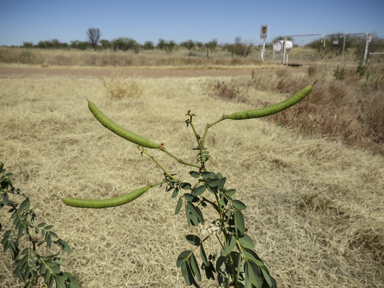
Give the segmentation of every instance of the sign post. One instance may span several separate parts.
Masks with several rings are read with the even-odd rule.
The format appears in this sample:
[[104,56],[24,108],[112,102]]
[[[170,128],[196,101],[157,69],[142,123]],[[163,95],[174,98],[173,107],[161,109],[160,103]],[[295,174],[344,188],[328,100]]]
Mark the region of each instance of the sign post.
[[261,25],[260,34],[260,39],[263,39],[263,48],[261,52],[261,59],[264,60],[265,43],[265,39],[268,39],[269,33],[269,25]]

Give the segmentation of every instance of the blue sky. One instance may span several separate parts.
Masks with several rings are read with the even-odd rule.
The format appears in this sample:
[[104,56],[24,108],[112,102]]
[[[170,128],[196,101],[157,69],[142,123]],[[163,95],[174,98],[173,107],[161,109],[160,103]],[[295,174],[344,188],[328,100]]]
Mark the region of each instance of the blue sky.
[[130,37],[141,43],[152,41],[156,44],[159,38],[167,40],[172,40],[178,43],[190,39],[196,41],[207,42],[217,38],[219,43],[232,43],[237,35],[245,41],[252,41],[256,44],[261,44],[260,35],[260,25],[269,24],[269,41],[277,36],[319,33],[324,35],[337,32],[352,33],[362,32],[375,33],[380,37],[384,37],[384,0],[367,0],[361,1],[353,0],[313,1],[309,0],[273,1],[268,0],[262,1],[240,0],[234,1],[220,0],[197,0],[191,1],[177,0],[142,0],[130,1],[114,0],[104,1],[96,0],[92,1],[28,0],[0,0],[0,45],[21,45],[24,41],[36,43],[41,40],[59,39],[59,41],[68,43],[72,40],[87,41],[86,30],[91,27],[100,28],[102,35],[101,39],[113,40],[119,37]]

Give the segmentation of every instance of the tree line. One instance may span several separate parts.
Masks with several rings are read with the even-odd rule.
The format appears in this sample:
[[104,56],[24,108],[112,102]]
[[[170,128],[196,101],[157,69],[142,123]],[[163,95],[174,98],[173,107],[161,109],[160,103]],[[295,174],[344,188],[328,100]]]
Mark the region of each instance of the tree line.
[[[129,37],[120,37],[113,40],[101,39],[101,33],[99,28],[90,28],[86,31],[87,41],[74,40],[69,43],[59,41],[58,39],[53,39],[44,41],[40,41],[36,44],[29,42],[23,42],[22,48],[60,49],[69,49],[88,50],[86,49],[103,50],[110,49],[114,51],[131,51],[138,53],[142,50],[152,50],[156,49],[165,51],[169,53],[182,47],[188,49],[188,56],[194,56],[194,51],[205,52],[215,52],[217,48],[237,56],[247,57],[252,51],[255,46],[251,41],[242,41],[240,37],[236,37],[233,43],[219,44],[216,38],[208,42],[193,41],[191,39],[178,43],[172,40],[168,41],[160,38],[156,44],[152,41],[146,41],[142,44]],[[326,42],[326,52],[334,51],[338,54],[342,52],[344,39],[340,31],[333,36],[327,37]],[[345,50],[355,48],[359,51],[365,47],[365,37],[356,36],[352,37],[347,37],[345,43]],[[370,45],[371,51],[384,51],[384,39],[374,34]],[[304,45],[311,48],[318,49],[322,46],[321,38]],[[283,36],[278,36],[266,43],[266,49],[271,49],[274,42],[285,39]],[[289,36],[287,40],[294,42]],[[339,45],[335,45],[335,41],[338,41]],[[296,43],[292,45],[298,46]],[[262,47],[262,44],[257,45]]]

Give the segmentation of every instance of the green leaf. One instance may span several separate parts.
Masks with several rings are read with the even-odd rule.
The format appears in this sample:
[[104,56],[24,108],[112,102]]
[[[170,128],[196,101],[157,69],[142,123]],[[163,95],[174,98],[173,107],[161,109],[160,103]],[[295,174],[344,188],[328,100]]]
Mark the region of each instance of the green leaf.
[[194,178],[199,178],[200,177],[200,173],[199,173],[195,171],[190,171],[189,174]]
[[27,282],[23,288],[29,288],[33,287],[32,284],[32,282]]
[[207,185],[213,188],[218,186],[219,182],[220,184],[220,179],[212,179],[208,181],[207,180]]
[[181,264],[181,271],[184,278],[188,286],[190,286],[192,283],[192,277],[193,277],[189,267],[186,261],[183,261]]
[[259,268],[254,262],[250,261],[248,261],[247,269],[246,274],[248,270],[248,273],[250,277],[250,282],[257,287],[261,287],[263,281],[262,280],[260,276],[260,272]]
[[235,224],[235,228],[241,233],[244,233],[245,229],[245,225],[243,216],[240,210],[235,210],[234,213]]
[[23,255],[27,254],[30,250],[30,248],[26,248],[22,251],[21,255]]
[[52,240],[52,236],[51,238],[50,234],[47,233],[46,236],[47,245],[50,249],[51,248]]
[[232,235],[227,243],[225,248],[224,249],[221,254],[223,256],[227,256],[234,248],[236,244],[236,238]]
[[251,284],[250,275],[248,271],[248,266],[249,266],[248,262],[245,262],[244,267],[245,276],[244,279],[244,287],[246,288],[250,288]]
[[55,281],[53,276],[52,278],[51,276],[48,286],[48,288],[52,288]]
[[23,275],[20,270],[21,269],[16,269],[15,271],[16,277],[22,281],[23,282],[25,282],[25,280]]
[[226,257],[222,256],[221,256],[217,259],[216,264],[216,269],[218,278],[218,282],[220,286],[222,286],[229,287],[227,286],[226,286],[228,282],[230,277],[229,275],[230,273],[229,266],[226,260]]
[[[12,219],[16,217],[17,217],[17,212],[16,211],[14,212],[13,213],[10,218]],[[15,210],[13,209],[12,208],[9,212],[9,213]]]
[[211,176],[211,172],[202,172],[202,177],[205,179],[209,179]]
[[198,218],[191,213],[187,207],[186,206],[186,211],[187,221],[188,225],[192,224],[194,226],[198,226],[198,225],[200,222]]
[[187,190],[191,189],[191,184],[184,182],[180,184],[180,186],[183,190]]
[[188,193],[184,193],[184,197],[187,201],[194,202],[199,202],[200,200],[199,198],[193,195]]
[[9,236],[12,232],[12,230],[7,230],[4,234],[3,236],[4,238]]
[[265,266],[262,266],[261,269],[264,279],[266,280],[270,288],[273,285],[272,282],[271,278],[268,272],[267,271]]
[[20,239],[23,235],[23,230],[25,229],[24,225],[20,225],[20,227],[18,233],[18,238]]
[[38,227],[41,228],[45,226],[46,222],[43,222],[39,224]]
[[204,193],[206,189],[206,186],[204,185],[202,185],[200,186],[193,191],[193,194],[194,196],[198,196]]
[[207,266],[208,266],[208,260],[204,249],[202,243],[200,246],[200,255],[204,264]]
[[60,276],[56,276],[55,279],[56,284],[56,288],[61,288],[59,287],[66,288],[66,286],[64,282]]
[[80,288],[78,284],[77,280],[74,276],[70,276],[69,278],[70,282],[70,284],[69,288]]
[[51,273],[49,269],[47,269],[44,280],[45,283],[47,284],[51,278]]
[[180,197],[177,204],[175,212],[175,214],[176,216],[179,212],[181,208],[183,203],[182,198],[183,197]]
[[219,190],[223,188],[225,184],[226,180],[226,177],[222,178],[221,178],[217,186],[218,191]]
[[179,192],[179,188],[177,186],[173,192],[172,197],[173,198],[177,197],[177,196]]
[[[26,208],[28,204],[28,208],[29,206],[29,200],[28,198],[24,200],[20,206],[18,210],[20,212],[25,208]],[[28,209],[25,210],[28,211],[29,207]]]
[[46,270],[46,266],[44,264],[40,264],[39,273],[42,275],[44,275]]
[[71,248],[70,247],[67,242],[63,241],[62,239],[58,239],[57,241],[62,249],[64,249],[64,251],[68,253],[72,253],[73,252]]
[[255,245],[252,239],[246,234],[243,234],[238,236],[238,240],[240,244],[243,248],[247,248],[251,249],[255,248]]
[[202,223],[204,223],[203,215],[202,214],[200,210],[196,207],[189,201],[187,201],[187,204],[186,204],[189,211]]
[[192,253],[193,252],[189,250],[185,250],[187,251],[184,251],[178,256],[177,261],[177,267],[180,268],[182,263],[182,262],[186,261],[187,257],[188,259],[189,257]]
[[45,230],[49,230],[54,227],[53,225],[49,225],[44,228]]
[[234,189],[230,189],[226,191],[225,194],[230,197],[234,195],[236,192],[236,190]]
[[232,200],[232,203],[233,207],[237,208],[235,209],[241,209],[239,210],[245,209],[248,207],[242,202],[238,200]]
[[55,266],[54,266],[50,268],[52,273],[56,274],[56,275],[61,273],[60,268],[60,266],[55,263]]
[[260,266],[264,266],[264,264],[263,262],[257,255],[253,250],[246,248],[245,247],[242,251],[247,259],[253,261],[256,265]]
[[187,241],[191,244],[195,246],[199,246],[201,244],[201,240],[198,236],[190,234],[186,236]]
[[190,258],[191,267],[193,272],[193,273],[200,282],[201,280],[201,275],[200,270],[195,257],[193,253]]
[[67,265],[66,262],[61,259],[56,259],[55,262],[61,266],[66,266]]
[[208,186],[206,186],[206,188],[210,193],[215,194],[215,192]]

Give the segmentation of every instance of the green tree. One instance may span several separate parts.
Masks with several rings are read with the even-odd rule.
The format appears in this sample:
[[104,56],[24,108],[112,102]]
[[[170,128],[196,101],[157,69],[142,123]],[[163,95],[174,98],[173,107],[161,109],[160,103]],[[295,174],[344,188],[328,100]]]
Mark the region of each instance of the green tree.
[[111,44],[109,40],[108,40],[103,39],[99,41],[101,45],[101,48],[104,49],[109,49],[111,48]]
[[128,37],[121,37],[112,41],[113,49],[116,50],[121,50],[123,51],[132,50],[138,53],[139,46],[137,42],[133,39]]
[[146,41],[143,46],[143,49],[146,50],[153,50],[154,48],[155,47],[153,42],[151,41]]
[[196,45],[196,43],[192,40],[188,40],[186,41],[185,41],[181,43],[180,42],[180,46],[184,47],[188,49],[190,52]]
[[235,43],[233,46],[233,53],[238,56],[241,56],[245,58],[251,53],[253,46],[254,46],[252,42],[249,42],[245,43],[241,41],[241,37],[236,37],[235,39]]
[[33,46],[33,42],[23,42],[23,46],[21,47],[26,48],[32,48]]

